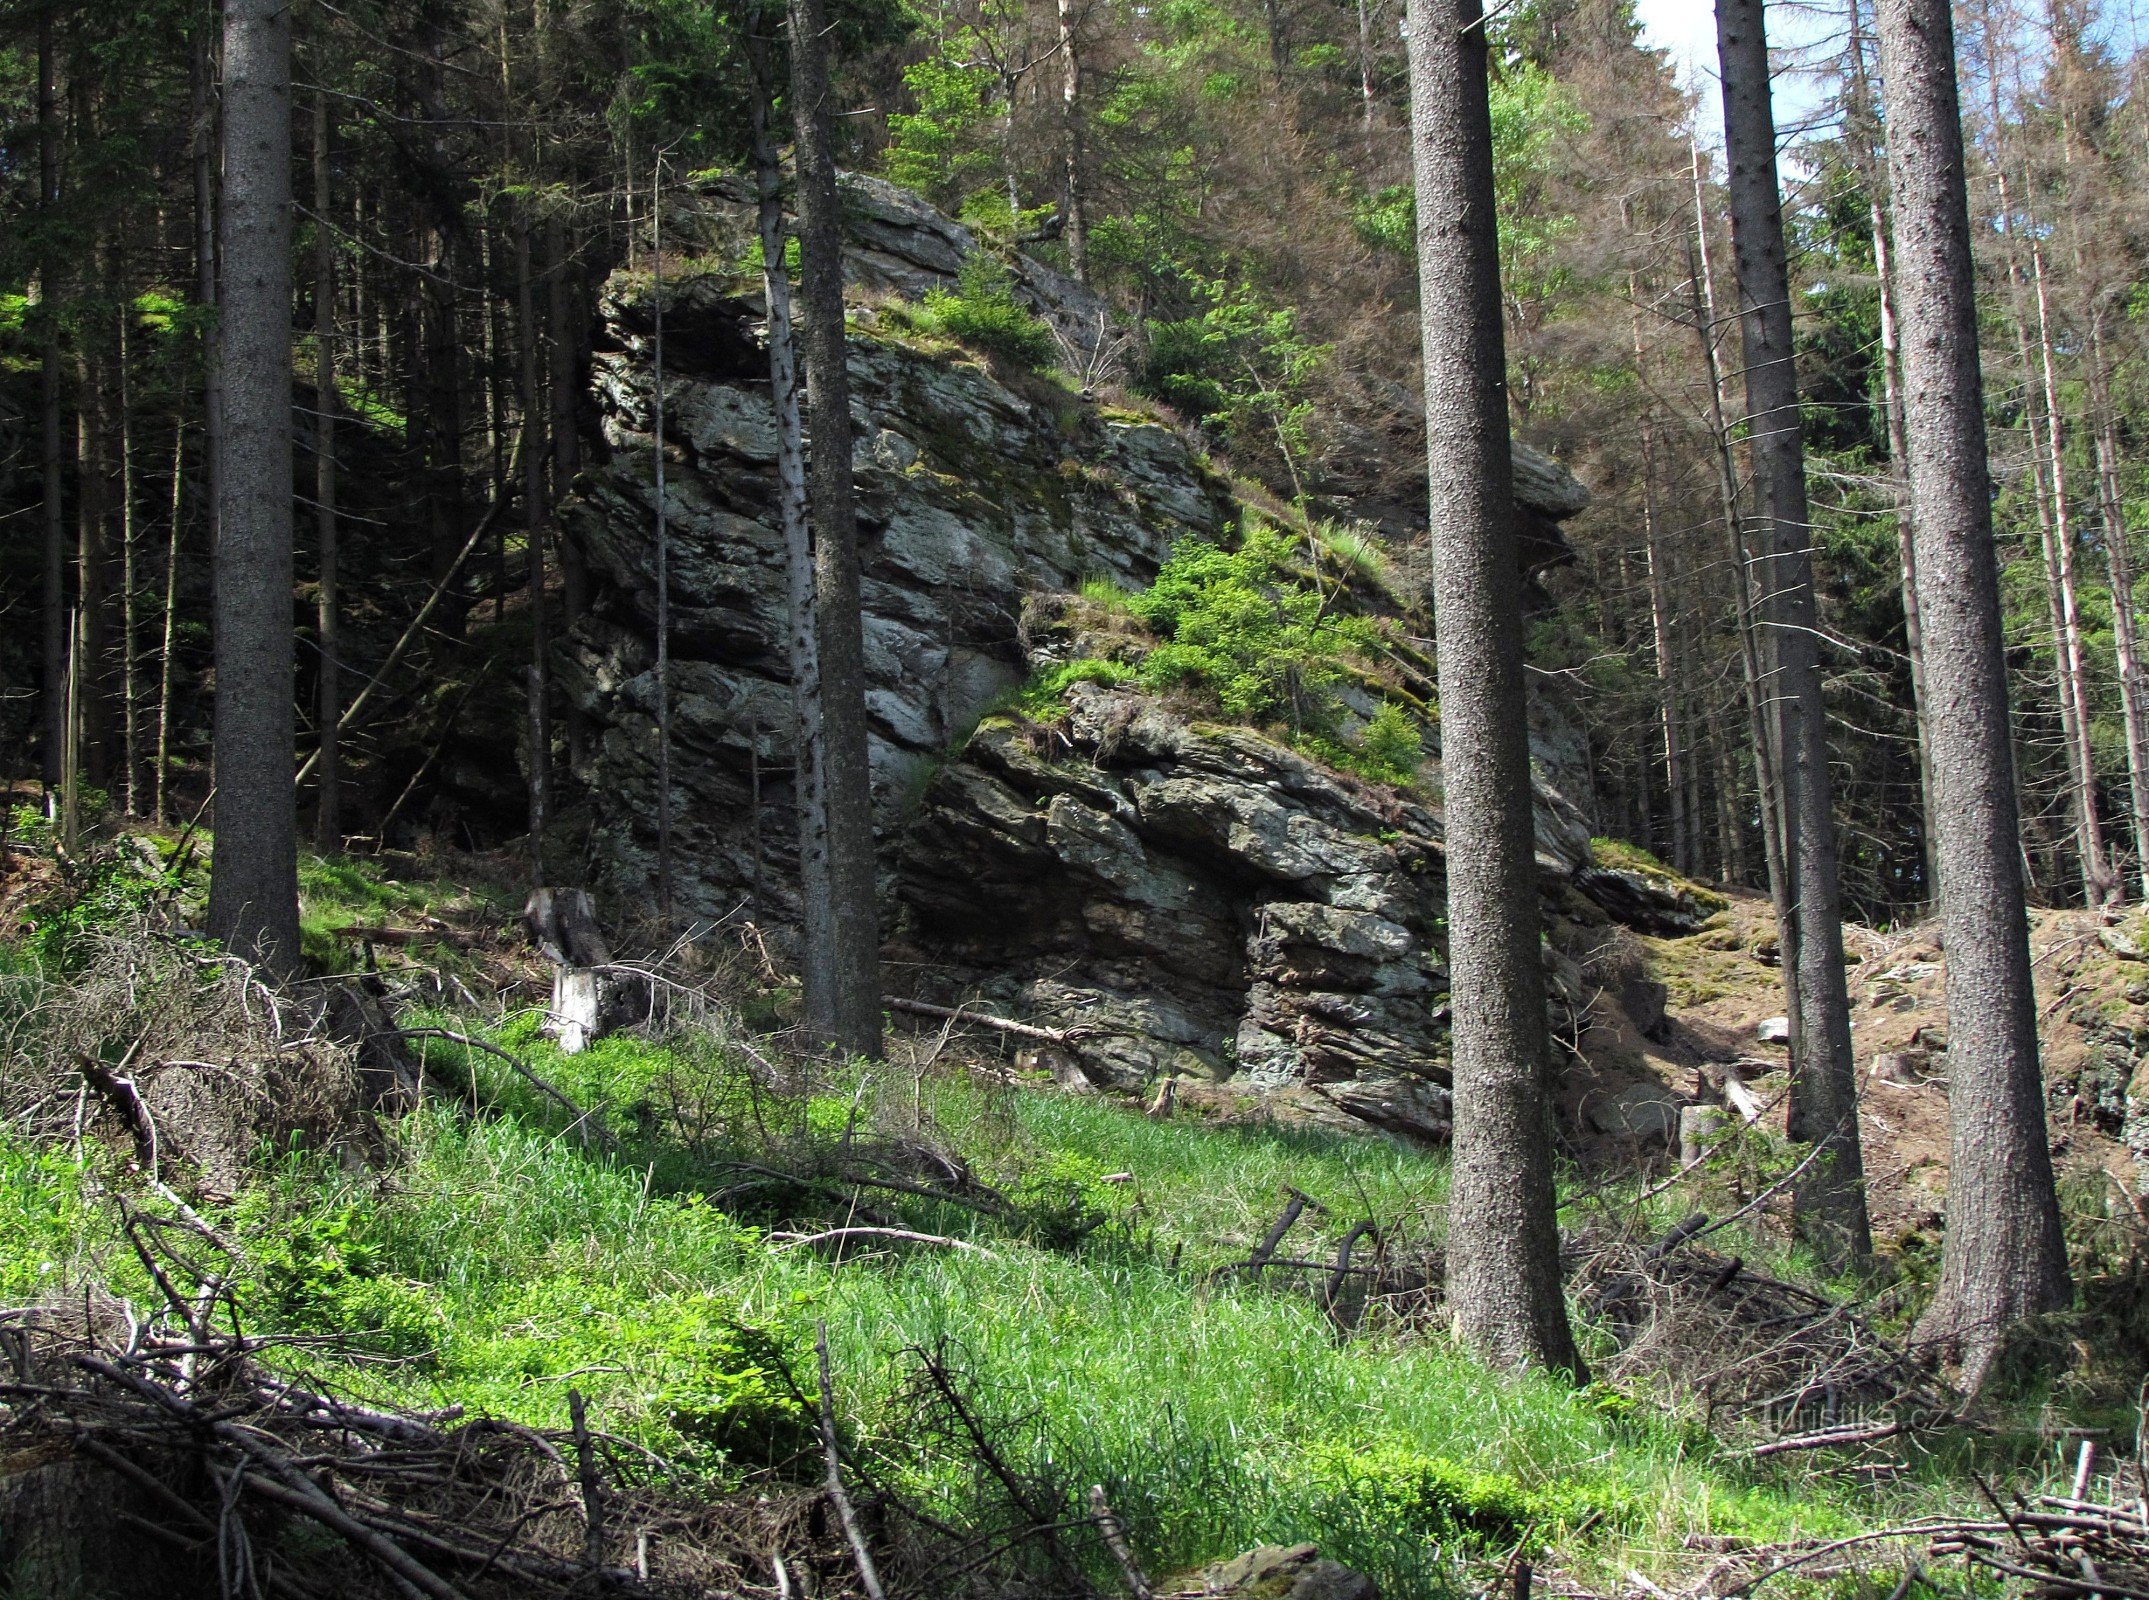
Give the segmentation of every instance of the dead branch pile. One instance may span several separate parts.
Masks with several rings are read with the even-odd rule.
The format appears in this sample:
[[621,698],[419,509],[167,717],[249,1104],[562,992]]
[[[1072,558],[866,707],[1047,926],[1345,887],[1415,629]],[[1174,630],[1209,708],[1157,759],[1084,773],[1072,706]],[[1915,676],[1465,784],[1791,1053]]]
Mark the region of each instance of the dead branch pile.
[[1956,1556],[2003,1578],[2027,1581],[2036,1600],[2072,1600],[2079,1596],[2105,1595],[2120,1600],[2149,1600],[2149,1498],[2107,1502],[2087,1497],[2093,1447],[2085,1441],[2071,1494],[2014,1496],[2010,1505],[1987,1489],[1987,1497],[2000,1520],[1952,1523],[1933,1532],[1930,1553],[1935,1559]]
[[637,1447],[583,1420],[570,1432],[536,1430],[498,1419],[390,1413],[316,1391],[265,1364],[265,1341],[233,1335],[66,1323],[52,1312],[13,1312],[0,1319],[0,1524],[10,1528],[10,1561],[54,1579],[53,1592],[96,1589],[102,1575],[123,1575],[128,1592],[227,1597],[456,1597],[586,1595],[690,1596],[858,1593],[853,1561],[818,1492],[779,1485],[728,1498],[688,1497]]
[[394,1086],[366,1085],[375,1054],[364,1015],[374,1003],[353,985],[309,985],[292,994],[272,991],[246,964],[142,920],[85,938],[89,959],[66,983],[24,982],[0,1035],[0,1112],[20,1133],[54,1144],[97,1137],[133,1150],[140,1170],[214,1193],[234,1193],[263,1142],[281,1149],[295,1132],[315,1149],[362,1146],[373,1136],[364,1108]]
[[1654,1390],[1668,1402],[1698,1403],[1703,1423],[1713,1430],[1739,1426],[1762,1437],[1755,1454],[1874,1442],[1953,1409],[1917,1361],[1876,1331],[1856,1303],[1840,1301],[1753,1269],[1743,1258],[1708,1248],[1700,1241],[1714,1228],[1698,1212],[1653,1242],[1626,1236],[1574,1240],[1570,1252],[1580,1260],[1571,1281],[1580,1303],[1619,1340],[1619,1353],[1601,1364],[1601,1376],[1631,1390]]

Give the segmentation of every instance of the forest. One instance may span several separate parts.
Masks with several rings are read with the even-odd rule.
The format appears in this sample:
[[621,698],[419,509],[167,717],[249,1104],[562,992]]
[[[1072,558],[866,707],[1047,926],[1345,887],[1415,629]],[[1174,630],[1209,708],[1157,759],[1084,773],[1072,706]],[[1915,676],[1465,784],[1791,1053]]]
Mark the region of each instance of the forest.
[[2149,1600],[2149,712],[2131,519],[2149,500],[2149,38],[2120,0],[1714,0],[1709,61],[1683,60],[1618,0],[0,0],[0,865],[0,1596],[47,1600],[616,1596],[874,1600]]

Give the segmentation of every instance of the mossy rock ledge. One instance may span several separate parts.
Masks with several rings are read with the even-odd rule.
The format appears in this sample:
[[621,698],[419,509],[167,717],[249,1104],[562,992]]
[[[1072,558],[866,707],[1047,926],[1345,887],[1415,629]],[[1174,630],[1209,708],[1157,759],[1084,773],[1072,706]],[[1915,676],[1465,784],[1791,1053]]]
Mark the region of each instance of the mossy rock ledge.
[[[874,787],[883,854],[883,914],[904,988],[922,999],[982,1002],[1068,1033],[1072,1065],[1095,1086],[1137,1091],[1168,1075],[1222,1081],[1284,1100],[1317,1120],[1441,1139],[1447,1126],[1443,870],[1436,760],[1410,793],[1339,774],[1255,730],[1198,723],[1181,707],[1118,685],[1078,683],[1049,723],[995,712],[1069,648],[1066,630],[1037,623],[1089,579],[1145,587],[1179,539],[1226,536],[1242,509],[1192,437],[1169,423],[1099,406],[1064,384],[912,340],[863,304],[851,367]],[[715,918],[744,912],[780,940],[796,909],[785,588],[760,306],[752,279],[717,269],[666,280],[664,438],[672,629],[675,904],[684,915]],[[592,804],[586,837],[594,885],[618,904],[653,899],[655,880],[654,504],[649,279],[620,276],[607,296],[593,394],[608,449],[562,512],[565,533],[588,564],[589,606],[556,651],[559,676],[578,715],[578,777]],[[912,195],[872,180],[851,180],[852,278],[872,298],[951,284],[974,239]],[[1591,802],[1587,745],[1548,697],[1532,702],[1540,864],[1548,894],[1589,887]],[[1046,267],[1018,261],[1015,287],[1055,325],[1099,330],[1097,301]],[[722,256],[745,233],[744,191],[718,183],[669,230]],[[1525,452],[1519,494],[1535,525],[1554,530],[1587,496],[1557,464]],[[1563,1023],[1581,995],[1554,973],[1549,987]]]

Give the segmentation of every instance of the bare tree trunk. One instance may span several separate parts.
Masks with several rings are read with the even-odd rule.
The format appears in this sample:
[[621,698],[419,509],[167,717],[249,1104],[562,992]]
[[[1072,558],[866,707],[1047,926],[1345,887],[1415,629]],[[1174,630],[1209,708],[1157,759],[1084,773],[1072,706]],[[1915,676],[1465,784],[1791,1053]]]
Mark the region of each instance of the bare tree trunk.
[[544,403],[541,389],[528,211],[519,209],[514,223],[519,355],[519,401],[522,411],[522,462],[528,588],[532,633],[532,653],[528,670],[530,862],[534,886],[546,884],[545,834],[550,818],[549,638],[547,629],[545,536],[548,518],[544,490]]
[[666,499],[664,327],[663,320],[662,153],[653,160],[651,184],[652,341],[652,448],[654,481],[656,625],[655,668],[657,703],[657,867],[659,912],[668,922],[672,909],[673,873],[672,847],[673,813],[671,786],[672,733],[671,728],[669,538]]
[[1917,597],[1914,534],[1907,474],[1907,444],[1899,382],[1900,356],[1895,314],[1895,291],[1887,226],[1877,195],[1869,206],[1879,288],[1880,354],[1883,376],[1883,396],[1890,461],[1889,478],[1894,501],[1906,647],[1911,676],[1919,762],[1924,862],[1928,884],[1937,873],[1937,851],[1933,842],[1938,830],[1929,726],[1929,688],[1926,668],[1922,611]]
[[804,451],[791,290],[785,262],[787,246],[781,194],[782,172],[771,120],[775,88],[765,45],[757,34],[752,41],[756,91],[752,107],[759,232],[763,253],[772,408],[776,422],[779,519],[786,553],[788,639],[795,724],[793,786],[798,838],[802,988],[807,995],[833,994],[836,981],[830,930],[833,920],[827,851],[827,800],[812,547],[807,510]]
[[[2071,563],[2071,526],[2066,526],[2064,483],[2055,486],[2049,478],[2058,418],[2045,410],[2045,391],[2030,347],[2030,315],[2022,296],[2027,275],[2015,243],[2020,233],[2011,204],[1996,54],[1986,73],[1987,105],[1992,141],[1992,161],[1998,212],[2006,224],[1998,230],[2018,359],[2027,392],[2023,409],[2030,436],[2033,498],[2039,526],[2049,624],[2053,641],[2059,709],[2069,778],[2067,795],[2085,904],[2098,904],[2105,875],[2093,793],[2093,772],[2081,760],[2086,745],[2079,677],[2071,668],[2060,563],[2063,540]],[[1990,54],[1997,51],[2000,36],[1991,0],[1982,0],[1982,28]]]
[[160,824],[169,820],[169,791],[171,714],[174,679],[174,648],[177,612],[177,581],[185,506],[185,453],[186,433],[184,413],[174,410],[170,511],[163,577],[162,618],[155,728],[156,732],[153,783],[153,819]]
[[1081,118],[1081,60],[1077,26],[1079,0],[1058,0],[1059,42],[1060,47],[1063,132],[1067,198],[1065,232],[1071,270],[1077,281],[1088,282],[1086,203],[1083,172],[1084,146]]
[[829,932],[836,986],[817,1011],[808,996],[809,1027],[846,1052],[877,1059],[882,1051],[881,992],[869,743],[866,719],[860,572],[852,476],[852,440],[843,299],[842,229],[833,150],[827,7],[824,0],[789,0],[793,106],[796,134],[804,325],[803,350],[810,433],[809,474],[828,809],[827,851],[833,918]]
[[340,404],[336,358],[336,295],[335,240],[326,220],[331,214],[330,121],[327,92],[316,92],[313,128],[313,207],[316,216],[314,310],[316,417],[315,489],[317,552],[317,641],[319,653],[316,714],[319,743],[315,840],[321,850],[336,851],[342,843],[340,741],[340,620],[336,448],[336,414]]
[[1470,1347],[1500,1365],[1542,1367],[1585,1376],[1567,1321],[1559,1271],[1547,1088],[1551,1066],[1542,975],[1522,649],[1521,580],[1517,555],[1485,37],[1479,0],[1420,0],[1409,41],[1431,520],[1435,532],[1435,602],[1449,849],[1447,859],[1453,1022],[1453,1164],[1447,1260],[1448,1299],[1457,1334]]
[[282,0],[226,0],[224,12],[221,256],[224,317],[219,340],[223,462],[217,479],[222,500],[215,563],[215,821],[218,846],[212,858],[208,928],[229,950],[278,973],[296,972],[299,960],[294,779],[291,307],[291,12]]
[[2052,491],[2054,572],[2060,609],[2059,666],[2069,687],[2066,698],[2075,707],[2073,764],[2077,787],[2078,826],[2084,843],[2086,888],[2090,905],[2106,904],[2118,891],[2117,878],[2108,858],[2097,804],[2094,752],[2090,728],[2091,716],[2075,564],[2075,534],[2068,492],[2063,438],[2064,416],[2053,357],[2053,345],[2042,246],[2032,238],[2031,254],[2050,487]]
[[1669,803],[1670,845],[1673,864],[1681,873],[1694,874],[1699,842],[1689,835],[1700,823],[1689,811],[1677,681],[1673,665],[1671,605],[1655,495],[1655,437],[1649,405],[1645,350],[1641,331],[1639,288],[1634,272],[1628,274],[1632,343],[1637,376],[1641,383],[1640,466],[1643,503],[1644,549]]
[[52,7],[38,11],[37,28],[40,219],[44,231],[40,263],[40,404],[44,557],[42,607],[43,637],[43,776],[48,791],[60,788],[70,732],[67,710],[70,652],[70,627],[65,586],[66,540],[65,529],[60,326],[57,303],[59,272],[55,237],[59,192],[59,129]]
[[1878,6],[1903,341],[1903,375],[1918,576],[1932,684],[1933,751],[1941,821],[1939,885],[1946,957],[1952,1145],[1941,1285],[1918,1330],[1919,1339],[1956,1350],[1972,1390],[1980,1384],[2012,1323],[2067,1303],[2071,1289],[2046,1137],[2009,732],[2004,646],[1993,543],[1967,199],[1950,0],[1881,0]]
[[1356,8],[1359,44],[1360,89],[1364,132],[1370,145],[1375,126],[1375,112],[1376,100],[1373,76],[1373,30],[1368,0],[1356,0]]
[[2149,899],[2149,690],[2145,690],[2134,596],[2135,577],[2120,474],[2121,456],[2100,307],[2091,313],[2088,371],[2090,401],[2094,427],[2100,513],[2112,599],[2116,661],[2127,747],[2130,797],[2137,866],[2145,899]]
[[133,309],[122,263],[116,276],[117,300],[116,394],[119,466],[119,517],[121,564],[121,613],[120,622],[122,805],[127,817],[142,816],[140,780],[137,525],[134,418],[132,404],[130,323]]
[[[1734,612],[1741,653],[1741,672],[1768,888],[1779,927],[1789,921],[1790,895],[1782,851],[1777,766],[1763,699],[1767,687],[1756,621],[1751,562],[1745,540],[1737,471],[1725,394],[1725,381],[1716,341],[1718,316],[1698,145],[1690,149],[1695,225],[1688,270],[1692,296],[1691,315],[1708,379],[1708,409],[1727,562],[1733,582]],[[1784,966],[1787,1012],[1796,1012],[1796,971]]]
[[1791,1015],[1793,1069],[1792,1136],[1813,1139],[1821,1150],[1794,1194],[1798,1226],[1830,1260],[1860,1259],[1870,1253],[1847,986],[1844,971],[1835,824],[1803,461],[1802,431],[1762,0],[1718,0],[1717,11],[1734,246],[1740,295],[1751,451],[1770,529],[1767,598],[1779,679],[1773,696],[1782,730],[1785,857],[1793,895],[1793,920],[1780,931],[1785,967],[1796,963],[1799,1003]]
[[1907,447],[1899,382],[1900,364],[1892,251],[1882,200],[1884,170],[1878,153],[1876,109],[1866,62],[1862,0],[1850,0],[1850,101],[1847,127],[1868,192],[1868,219],[1875,256],[1883,411],[1889,458],[1889,483],[1894,505],[1907,657],[1911,676],[1919,759],[1923,864],[1929,892],[1937,861],[1933,840],[1937,832],[1927,707],[1929,695],[1924,658],[1922,617],[1917,597],[1914,544],[1907,476]]

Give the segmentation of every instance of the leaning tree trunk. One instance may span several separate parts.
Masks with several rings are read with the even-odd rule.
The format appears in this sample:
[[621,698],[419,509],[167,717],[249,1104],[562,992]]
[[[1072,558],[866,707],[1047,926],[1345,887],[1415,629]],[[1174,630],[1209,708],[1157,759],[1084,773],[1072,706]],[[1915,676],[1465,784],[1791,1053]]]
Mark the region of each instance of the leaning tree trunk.
[[218,477],[221,502],[214,571],[216,847],[212,859],[208,927],[230,950],[277,972],[295,971],[299,959],[294,784],[291,305],[291,19],[284,0],[226,0],[224,15],[221,376],[223,461]]
[[810,441],[808,464],[828,810],[827,851],[832,919],[827,935],[833,959],[834,992],[807,1000],[809,1025],[829,1043],[871,1059],[881,1055],[882,1035],[876,884],[858,548],[852,477],[852,438],[843,297],[842,229],[833,150],[827,7],[825,0],[789,0],[793,111],[796,131],[799,224],[802,252],[803,348]]
[[1501,1365],[1548,1367],[1583,1376],[1562,1295],[1549,1120],[1549,1048],[1542,974],[1522,644],[1521,581],[1515,530],[1485,37],[1479,0],[1420,0],[1409,44],[1431,523],[1436,532],[1434,597],[1444,760],[1453,1023],[1453,1163],[1447,1263],[1448,1298],[1458,1336]]
[[798,837],[802,986],[809,995],[835,993],[834,954],[827,936],[832,923],[827,842],[828,833],[821,681],[815,620],[814,561],[809,527],[795,329],[786,254],[780,157],[771,124],[775,90],[766,46],[756,34],[752,41],[755,92],[752,107],[758,226],[763,253],[771,395],[777,438],[778,508],[786,559],[789,659],[794,717],[793,793]]
[[1934,766],[1941,820],[1939,889],[1946,956],[1952,1144],[1940,1288],[1918,1328],[1919,1338],[1959,1353],[1969,1388],[1982,1382],[2011,1324],[2067,1303],[2071,1291],[2046,1135],[2012,768],[2003,636],[1993,542],[1970,236],[1950,0],[1881,0],[1879,7],[1916,556],[1932,699]]
[[1793,899],[1791,923],[1779,931],[1785,966],[1797,970],[1797,1005],[1791,1016],[1793,1051],[1793,1135],[1812,1139],[1820,1149],[1795,1191],[1798,1227],[1832,1260],[1862,1258],[1871,1250],[1858,1123],[1857,1084],[1843,956],[1838,866],[1803,455],[1801,421],[1762,0],[1717,0],[1734,255],[1740,299],[1751,452],[1769,531],[1765,602],[1779,671],[1785,860]]

